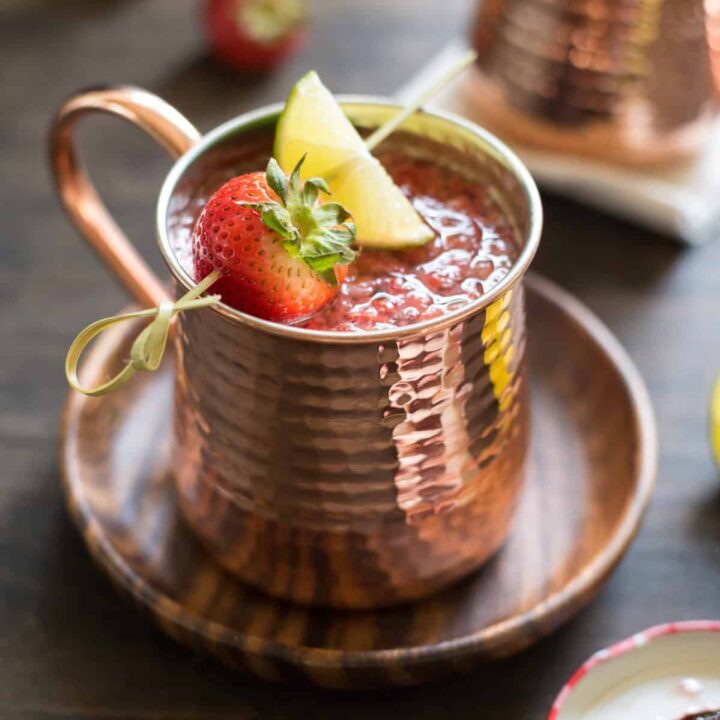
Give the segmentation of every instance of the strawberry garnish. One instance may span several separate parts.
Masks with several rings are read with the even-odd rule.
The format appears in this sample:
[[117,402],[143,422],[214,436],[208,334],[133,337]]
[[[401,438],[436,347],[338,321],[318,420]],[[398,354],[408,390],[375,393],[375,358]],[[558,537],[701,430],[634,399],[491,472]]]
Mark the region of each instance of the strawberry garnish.
[[293,51],[303,40],[306,17],[305,0],[206,0],[205,16],[208,38],[216,57],[233,68],[247,72],[257,72],[271,69]]
[[355,228],[346,209],[335,202],[321,202],[319,193],[330,194],[327,184],[318,177],[301,182],[300,175],[303,157],[287,179],[274,158],[269,161],[266,172],[251,173],[230,180],[211,197],[199,218],[193,234],[193,255],[196,280],[201,280],[214,270],[219,270],[222,275],[212,288],[221,295],[223,302],[241,311],[269,320],[288,323],[304,320],[330,302],[337,294],[339,287],[356,255],[351,246],[355,239]]

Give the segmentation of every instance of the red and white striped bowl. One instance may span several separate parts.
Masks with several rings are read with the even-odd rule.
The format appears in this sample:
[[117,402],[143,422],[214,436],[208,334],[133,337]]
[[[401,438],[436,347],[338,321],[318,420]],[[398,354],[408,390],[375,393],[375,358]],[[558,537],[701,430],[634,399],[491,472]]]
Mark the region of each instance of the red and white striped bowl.
[[[637,700],[642,697],[642,685],[667,679],[668,687],[687,678],[702,676],[720,684],[720,621],[688,621],[655,626],[596,653],[579,668],[565,685],[553,705],[547,720],[580,720],[634,687]],[[669,704],[687,702],[687,708],[674,716],[679,718],[685,713],[707,710],[702,696],[696,698],[675,693]],[[709,694],[715,708],[720,707],[719,695]],[[656,691],[648,689],[648,694],[657,704],[659,696]]]

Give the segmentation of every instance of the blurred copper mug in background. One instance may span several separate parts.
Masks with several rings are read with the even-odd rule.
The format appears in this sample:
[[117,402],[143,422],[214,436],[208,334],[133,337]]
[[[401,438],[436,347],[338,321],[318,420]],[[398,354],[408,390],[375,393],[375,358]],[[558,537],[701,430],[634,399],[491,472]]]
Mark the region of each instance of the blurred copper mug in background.
[[688,156],[704,139],[717,113],[720,72],[720,0],[483,0],[479,6],[471,39],[480,56],[473,77],[467,82],[463,111],[505,139],[536,148],[632,164],[658,163]]
[[[463,169],[471,179],[490,184],[517,231],[521,254],[508,275],[482,298],[445,316],[413,326],[363,333],[321,332],[267,322],[221,305],[177,317],[175,441],[172,465],[184,517],[220,563],[247,582],[271,594],[298,602],[345,607],[382,606],[425,595],[474,570],[500,547],[507,534],[522,485],[528,438],[528,414],[524,356],[525,336],[522,278],[538,245],[542,215],[538,193],[525,167],[490,134],[462,120],[419,112],[404,124],[402,136],[413,145],[413,153]],[[140,259],[105,210],[79,164],[73,142],[74,124],[85,114],[102,111],[123,116],[151,133],[179,158],[164,183],[157,206],[158,243],[179,295],[195,284],[172,246],[173,228],[208,182],[208,171],[220,165],[228,177],[239,173],[238,152],[251,143],[269,157],[279,105],[236,118],[201,138],[191,124],[160,99],[136,88],[121,88],[83,94],[68,101],[58,113],[51,135],[52,162],[61,197],[72,218],[142,304],[155,304],[169,293]],[[389,119],[399,108],[381,101],[352,99],[343,106],[356,125],[371,130]]]

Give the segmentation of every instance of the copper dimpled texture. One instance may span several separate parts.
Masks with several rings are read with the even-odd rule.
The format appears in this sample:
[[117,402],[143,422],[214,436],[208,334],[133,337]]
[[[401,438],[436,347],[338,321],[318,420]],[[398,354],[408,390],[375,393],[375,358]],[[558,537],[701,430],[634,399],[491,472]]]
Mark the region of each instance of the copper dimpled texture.
[[504,299],[495,319],[490,308],[448,329],[392,342],[336,345],[278,339],[249,328],[227,327],[227,321],[211,311],[187,314],[179,322],[179,361],[176,400],[177,447],[173,464],[184,514],[223,565],[248,582],[269,593],[303,603],[356,607],[380,606],[424,595],[473,570],[496,551],[505,538],[521,487],[528,437],[524,350],[525,344],[522,290]]
[[466,86],[467,113],[504,137],[537,148],[583,155],[628,164],[656,163],[682,158],[696,149],[708,131],[718,109],[718,20],[720,9],[716,0],[487,0],[479,5],[471,39],[479,54],[478,70]]
[[[496,552],[507,535],[522,485],[528,437],[523,290],[518,281],[529,259],[525,252],[512,277],[486,302],[454,322],[432,323],[424,330],[355,335],[350,339],[334,340],[334,335],[238,321],[240,314],[212,309],[180,316],[177,329],[176,446],[172,465],[184,517],[218,560],[236,576],[267,593],[300,603],[352,608],[378,607],[424,596],[469,573]],[[412,151],[460,165],[494,187],[518,233],[518,241],[534,251],[539,208],[532,208],[522,182],[497,152],[484,147],[475,128],[423,115],[407,125],[430,144],[407,142]],[[200,183],[203,175],[190,162],[165,201],[177,206],[196,172]],[[354,111],[376,126],[387,115],[387,107]]]

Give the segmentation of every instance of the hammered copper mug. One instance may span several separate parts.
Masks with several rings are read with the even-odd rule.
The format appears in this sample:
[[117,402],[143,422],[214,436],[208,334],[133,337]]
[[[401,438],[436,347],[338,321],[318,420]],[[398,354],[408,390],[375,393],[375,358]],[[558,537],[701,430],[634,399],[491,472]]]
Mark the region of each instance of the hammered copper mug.
[[[524,355],[525,337],[522,279],[539,242],[542,212],[537,189],[525,168],[505,146],[475,125],[446,115],[417,112],[397,135],[413,145],[413,152],[458,167],[471,178],[490,185],[517,232],[520,256],[507,276],[480,299],[443,317],[403,328],[360,333],[321,332],[264,321],[222,305],[178,316],[174,336],[176,356],[175,430],[172,469],[184,518],[220,563],[243,580],[272,595],[303,603],[353,608],[381,606],[423,596],[471,572],[497,551],[506,537],[522,485],[528,439],[528,413]],[[253,139],[270,156],[272,131],[282,106],[275,105],[235,118],[203,137],[179,113],[155,96],[135,88],[119,88],[86,93],[70,99],[59,111],[51,132],[51,158],[61,197],[72,219],[142,305],[156,304],[170,292],[149,270],[108,215],[79,164],[72,138],[77,119],[95,112],[109,112],[130,120],[158,139],[178,159],[164,182],[157,205],[157,239],[178,295],[194,284],[172,248],[170,210],[189,202],[188,188],[202,182],[208,158],[232,158],[232,150]],[[374,129],[399,109],[390,102],[349,97],[342,104],[350,119],[363,130]]]
[[462,111],[506,139],[537,149],[586,156],[611,162],[640,165],[673,161],[692,155],[714,125],[720,106],[720,2],[716,0],[484,0],[478,4],[471,40],[478,53],[477,69],[466,85]]

